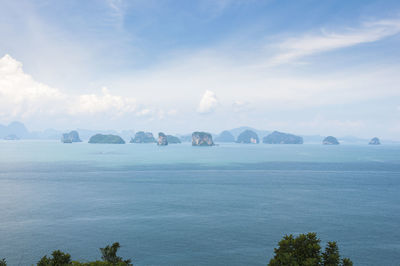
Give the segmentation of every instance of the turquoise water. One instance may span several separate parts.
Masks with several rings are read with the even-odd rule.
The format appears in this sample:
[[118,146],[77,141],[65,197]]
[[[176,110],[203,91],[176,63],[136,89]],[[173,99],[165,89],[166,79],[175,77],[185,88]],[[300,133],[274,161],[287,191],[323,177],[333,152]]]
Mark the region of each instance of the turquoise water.
[[212,147],[192,147],[188,144],[159,147],[149,144],[101,145],[82,143],[70,145],[52,141],[1,141],[0,146],[0,257],[6,257],[10,265],[30,265],[56,248],[70,253],[74,259],[100,259],[98,248],[116,241],[121,243],[121,256],[133,259],[135,265],[266,265],[279,239],[286,233],[296,234],[311,231],[316,231],[324,243],[329,240],[337,240],[342,254],[349,257],[358,265],[400,265],[400,146],[366,146],[347,145],[333,146],[311,145],[249,145],[229,144]]

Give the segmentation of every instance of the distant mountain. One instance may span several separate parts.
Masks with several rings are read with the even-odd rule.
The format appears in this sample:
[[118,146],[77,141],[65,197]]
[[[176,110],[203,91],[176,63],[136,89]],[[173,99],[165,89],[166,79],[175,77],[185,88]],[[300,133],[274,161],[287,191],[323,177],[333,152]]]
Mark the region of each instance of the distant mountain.
[[261,139],[271,133],[270,131],[254,129],[255,128],[250,127],[242,126],[244,127],[240,127],[229,130],[230,133],[237,139],[240,134],[247,130],[249,130],[255,132],[258,136]]
[[23,123],[17,122],[13,122],[8,125],[9,126],[0,125],[0,138],[2,139],[8,136],[13,135],[20,139],[25,139],[30,137],[30,133],[29,132]]
[[229,131],[226,130],[222,132],[215,138],[215,142],[235,142],[235,138],[233,134]]

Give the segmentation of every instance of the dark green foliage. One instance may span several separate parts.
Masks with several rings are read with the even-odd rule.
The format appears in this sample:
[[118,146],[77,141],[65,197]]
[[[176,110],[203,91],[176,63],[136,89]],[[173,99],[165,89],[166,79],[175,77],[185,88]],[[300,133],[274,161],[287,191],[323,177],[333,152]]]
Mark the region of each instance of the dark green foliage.
[[130,259],[126,260],[124,260],[116,254],[119,248],[120,248],[120,245],[117,241],[110,246],[108,245],[104,248],[100,248],[100,249],[102,256],[103,261],[113,263],[111,264],[119,263],[121,262],[126,264],[127,265],[132,265]]
[[231,132],[229,131],[225,131],[221,132],[215,140],[217,142],[235,142],[235,138]]
[[263,138],[263,143],[270,144],[303,144],[303,139],[302,137],[291,134],[274,131],[274,132]]
[[339,265],[340,261],[340,257],[338,248],[336,244],[336,242],[328,242],[325,251],[322,255],[322,257],[323,265],[328,266],[334,266]]
[[353,266],[353,262],[348,258],[344,258],[342,261],[342,266]]
[[259,138],[257,134],[253,131],[249,130],[245,130],[245,131],[241,133],[238,137],[236,142],[238,143],[242,143],[251,144],[249,143],[258,144],[259,142]]
[[42,257],[42,258],[37,264],[37,266],[57,266],[72,265],[71,258],[70,254],[61,252],[60,250],[57,250],[52,253],[52,257],[50,258],[46,256]]
[[[130,259],[124,261],[121,257],[117,256],[117,252],[121,245],[117,242],[110,246],[108,245],[104,248],[100,248],[101,253],[103,261],[81,262],[75,261],[71,261],[71,257],[70,254],[61,252],[59,249],[53,252],[51,257],[44,256],[37,264],[37,266],[66,266],[70,265],[79,266],[132,266]],[[0,266],[6,266],[4,258],[4,265],[0,260]]]
[[278,248],[274,249],[275,256],[270,261],[268,265],[273,266],[348,266],[352,265],[351,260],[346,258],[341,261],[338,248],[335,242],[328,242],[325,252],[321,253],[320,239],[318,239],[316,233],[308,233],[306,234],[301,234],[297,237],[293,237],[293,235],[285,235],[282,240],[278,244]]
[[90,138],[89,143],[109,144],[125,144],[125,142],[120,136],[114,135],[109,134],[111,135],[96,134]]
[[5,258],[4,258],[0,260],[0,266],[7,266],[7,264]]

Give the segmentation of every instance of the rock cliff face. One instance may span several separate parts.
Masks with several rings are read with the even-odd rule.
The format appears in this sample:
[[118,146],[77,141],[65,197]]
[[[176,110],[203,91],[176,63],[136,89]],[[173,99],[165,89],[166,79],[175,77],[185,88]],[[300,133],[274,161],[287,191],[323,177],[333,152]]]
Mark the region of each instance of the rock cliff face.
[[379,138],[375,137],[374,138],[373,137],[369,143],[369,145],[380,145],[381,144]]
[[76,131],[72,131],[68,133],[65,133],[62,135],[61,142],[66,143],[81,142],[81,139],[79,137],[79,133]]
[[213,139],[212,141],[212,136],[210,133],[202,132],[194,132],[192,135],[192,146],[213,146],[214,144]]
[[231,132],[227,131],[222,131],[224,132],[221,132],[215,140],[217,142],[235,142],[235,138]]
[[302,137],[291,134],[274,131],[274,132],[263,138],[263,143],[270,144],[303,144],[303,139]]
[[156,142],[155,138],[154,138],[152,133],[148,132],[147,132],[140,131],[136,133],[134,138],[131,139],[130,143],[154,143]]
[[257,134],[253,131],[249,130],[245,130],[245,131],[241,133],[238,137],[236,142],[239,143],[254,144],[258,144],[259,142],[259,138]]
[[334,137],[333,136],[329,136],[327,137],[323,140],[323,144],[326,145],[338,145],[340,144],[338,140]]
[[158,138],[157,145],[161,146],[165,146],[169,144],[168,143],[167,137],[164,133],[160,132],[158,135]]
[[98,144],[125,144],[125,142],[120,136],[114,135],[109,134],[111,135],[96,134],[90,138],[89,143]]
[[181,143],[181,141],[178,137],[170,135],[167,135],[167,140],[169,144],[177,144]]

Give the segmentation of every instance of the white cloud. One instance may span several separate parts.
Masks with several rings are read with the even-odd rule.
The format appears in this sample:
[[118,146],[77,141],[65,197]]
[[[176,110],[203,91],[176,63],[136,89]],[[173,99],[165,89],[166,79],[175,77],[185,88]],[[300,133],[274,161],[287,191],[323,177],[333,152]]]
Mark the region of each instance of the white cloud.
[[298,37],[289,38],[276,45],[280,52],[268,60],[268,64],[273,65],[288,63],[309,55],[357,45],[364,43],[374,42],[390,36],[397,35],[400,31],[400,20],[381,20],[379,21],[364,23],[360,28],[348,28],[339,32],[330,32],[323,30],[316,34],[308,34]]
[[141,116],[150,114],[150,110],[145,108],[139,109],[135,98],[129,97],[124,97],[111,94],[107,88],[103,86],[101,95],[95,94],[69,95],[56,88],[53,88],[37,81],[23,71],[22,64],[8,55],[0,58],[0,118],[8,120],[13,119],[27,118],[37,116],[41,117],[75,115],[84,115],[89,116],[99,114],[106,114],[109,116],[118,116],[134,114]]
[[197,111],[202,114],[210,113],[214,111],[219,104],[218,100],[214,92],[210,91],[211,90],[206,90],[199,104]]
[[102,87],[102,95],[99,96],[95,94],[87,94],[78,96],[77,101],[74,105],[71,106],[70,113],[73,114],[82,113],[87,114],[91,114],[108,112],[112,112],[116,115],[122,115],[128,113],[132,113],[136,111],[137,107],[136,103],[136,99],[132,98],[124,98],[120,96],[111,95],[106,87]]
[[22,64],[8,55],[6,55],[0,59],[0,115],[3,117],[28,117],[37,114],[49,115],[64,110],[66,98],[66,96],[58,90],[36,81],[29,75],[23,72]]

